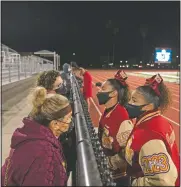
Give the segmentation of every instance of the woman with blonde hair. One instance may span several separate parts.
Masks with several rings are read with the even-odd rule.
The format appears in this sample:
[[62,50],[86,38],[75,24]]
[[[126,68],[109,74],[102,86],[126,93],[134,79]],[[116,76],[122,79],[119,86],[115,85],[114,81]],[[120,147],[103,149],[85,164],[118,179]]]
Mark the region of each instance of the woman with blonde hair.
[[68,100],[63,96],[56,94],[51,94],[47,95],[47,90],[42,87],[36,87],[32,94],[33,98],[32,99],[33,108],[29,116],[23,119],[23,127],[16,129],[12,136],[11,143],[11,148],[9,156],[6,160],[2,168],[2,185],[5,186],[65,186],[67,182],[66,165],[63,153],[61,144],[58,140],[59,136],[67,131],[68,131],[70,122],[71,122],[72,110]]

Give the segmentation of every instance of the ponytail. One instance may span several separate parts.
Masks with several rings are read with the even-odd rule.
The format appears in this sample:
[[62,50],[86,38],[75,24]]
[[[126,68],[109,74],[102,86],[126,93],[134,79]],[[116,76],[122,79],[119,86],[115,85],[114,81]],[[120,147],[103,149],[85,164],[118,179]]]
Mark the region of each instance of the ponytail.
[[46,99],[47,91],[45,88],[41,87],[36,87],[32,92],[30,96],[31,96],[31,100],[33,107],[31,113],[31,117],[35,116],[39,114],[41,110],[41,108]]
[[154,109],[158,109],[159,108],[163,114],[163,112],[165,112],[172,103],[171,94],[170,90],[168,89],[166,85],[162,82],[158,85],[158,88],[160,95],[158,96],[153,89],[149,85],[141,86],[136,89],[138,92],[142,93],[142,94],[147,102],[149,103],[153,103],[154,107]]
[[123,106],[128,103],[128,102],[130,99],[130,94],[131,96],[130,92],[129,87],[127,84],[123,86],[119,80],[115,79],[110,79],[106,80],[109,81],[112,86],[113,86],[116,91],[117,89],[118,95],[118,102]]

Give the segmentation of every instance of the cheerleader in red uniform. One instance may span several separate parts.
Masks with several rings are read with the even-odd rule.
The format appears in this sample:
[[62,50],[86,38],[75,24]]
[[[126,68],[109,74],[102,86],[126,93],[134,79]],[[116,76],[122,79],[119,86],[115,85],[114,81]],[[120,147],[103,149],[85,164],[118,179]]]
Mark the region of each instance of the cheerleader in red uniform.
[[179,186],[179,172],[180,174],[179,165],[179,153],[176,145],[175,138],[175,134],[172,125],[161,115],[168,107],[170,103],[170,97],[168,88],[164,85],[162,77],[158,74],[149,79],[147,79],[145,85],[137,88],[132,94],[131,101],[127,104],[126,108],[129,114],[130,118],[137,118],[135,126],[130,136],[125,149],[125,158],[129,165],[127,171],[130,176],[132,176],[132,186]]
[[103,83],[97,95],[98,100],[100,105],[105,105],[105,110],[100,120],[98,131],[99,139],[104,152],[108,159],[109,166],[113,174],[113,178],[117,185],[128,185],[129,179],[126,175],[126,162],[119,158],[118,153],[122,151],[123,148],[125,148],[127,140],[133,128],[133,123],[129,120],[129,116],[123,105],[129,101],[130,97],[129,90],[128,86],[126,82],[127,76],[124,71],[119,70],[113,79],[109,79]]

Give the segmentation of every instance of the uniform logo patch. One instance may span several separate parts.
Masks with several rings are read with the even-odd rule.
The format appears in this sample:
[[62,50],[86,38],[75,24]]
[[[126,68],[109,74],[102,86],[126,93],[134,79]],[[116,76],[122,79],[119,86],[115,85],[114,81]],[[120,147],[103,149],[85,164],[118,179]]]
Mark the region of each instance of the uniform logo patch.
[[130,130],[120,133],[117,134],[116,138],[120,146],[123,146],[127,141],[130,135],[131,131],[132,130]]
[[105,128],[103,129],[102,142],[103,147],[107,148],[108,149],[112,149],[112,144],[114,140],[113,141],[113,137],[109,136],[109,130]]
[[168,172],[170,168],[169,161],[167,155],[163,153],[158,153],[160,154],[155,154],[147,156],[142,157],[141,160],[141,165],[143,169],[144,174],[149,176],[152,175],[164,173],[167,173]]
[[127,162],[131,165],[132,165],[132,159],[134,155],[134,152],[132,148],[131,150],[132,139],[133,141],[133,136],[128,140],[125,150],[125,158]]

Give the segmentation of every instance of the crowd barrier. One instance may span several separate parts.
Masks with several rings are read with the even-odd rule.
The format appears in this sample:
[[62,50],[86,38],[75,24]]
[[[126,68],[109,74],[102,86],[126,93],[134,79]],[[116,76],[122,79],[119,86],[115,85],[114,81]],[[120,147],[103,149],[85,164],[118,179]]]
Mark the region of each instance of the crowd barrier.
[[75,125],[76,139],[77,160],[76,169],[76,186],[115,186],[115,185],[112,180],[111,173],[109,170],[107,160],[104,154],[99,142],[97,133],[96,133],[91,121],[88,111],[86,102],[81,94],[79,85],[74,75],[71,75],[71,79],[72,89],[71,93],[72,97],[74,110],[73,111],[74,121]]

